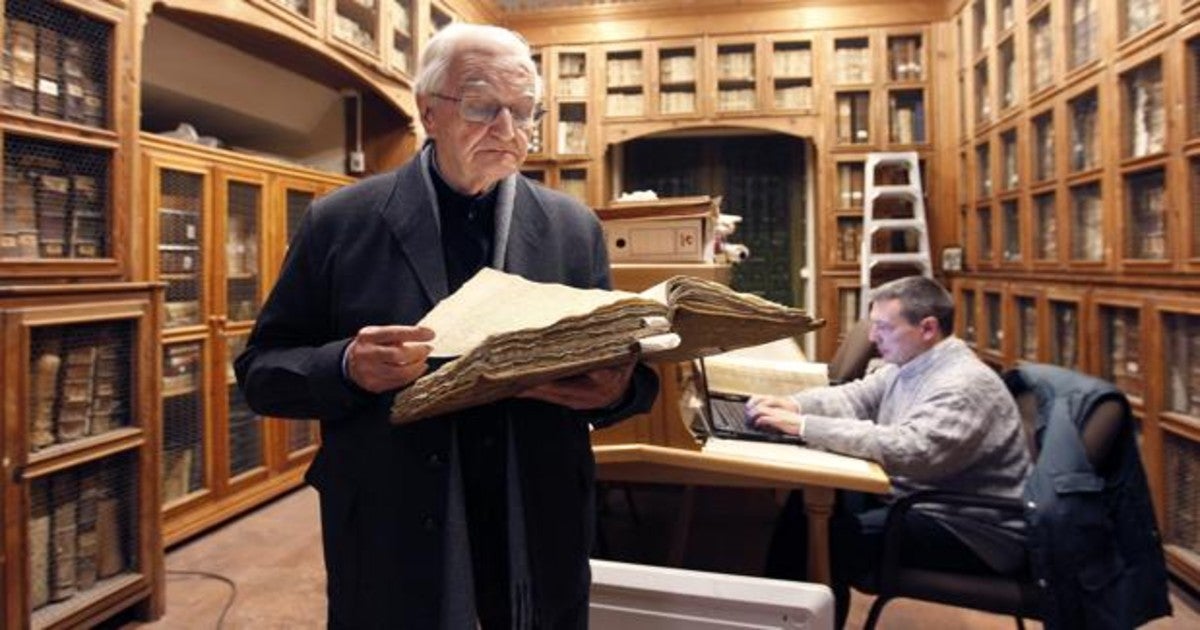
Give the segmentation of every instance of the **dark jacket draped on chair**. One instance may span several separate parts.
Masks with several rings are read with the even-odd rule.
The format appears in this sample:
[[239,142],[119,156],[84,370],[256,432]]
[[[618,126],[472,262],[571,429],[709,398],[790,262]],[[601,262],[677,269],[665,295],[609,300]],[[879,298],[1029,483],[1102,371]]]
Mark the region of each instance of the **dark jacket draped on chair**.
[[[1039,404],[1034,436],[1041,454],[1024,490],[1029,528],[1029,548],[1033,573],[1043,588],[1043,619],[1047,628],[1130,628],[1171,612],[1161,543],[1138,450],[1128,401],[1113,385],[1099,379],[1053,366],[1028,364],[1015,370],[1026,386],[1035,392]],[[1110,452],[1098,471],[1089,462],[1082,438],[1085,420],[1096,406],[1108,400],[1119,400],[1124,416]]]

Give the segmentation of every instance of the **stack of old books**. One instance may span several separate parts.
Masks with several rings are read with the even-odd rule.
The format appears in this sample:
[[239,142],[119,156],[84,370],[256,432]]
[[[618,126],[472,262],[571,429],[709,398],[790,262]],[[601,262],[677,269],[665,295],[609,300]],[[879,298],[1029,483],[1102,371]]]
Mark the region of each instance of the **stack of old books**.
[[453,295],[439,303],[420,324],[436,331],[432,357],[454,358],[400,392],[393,403],[392,421],[402,423],[503,399],[541,383],[635,360],[681,361],[803,334],[824,324],[803,311],[733,291],[722,284],[679,275],[641,294],[544,284],[485,268]]

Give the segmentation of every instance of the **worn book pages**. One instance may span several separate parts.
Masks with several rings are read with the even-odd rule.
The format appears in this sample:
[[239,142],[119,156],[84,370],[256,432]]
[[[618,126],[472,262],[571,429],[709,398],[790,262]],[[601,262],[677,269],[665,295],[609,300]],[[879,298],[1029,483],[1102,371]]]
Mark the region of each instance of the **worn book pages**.
[[769,395],[784,396],[794,394],[804,390],[829,385],[827,364],[814,362],[778,360],[727,353],[708,357],[704,360],[707,386],[710,392],[750,396],[759,395]]
[[[392,422],[402,423],[508,398],[535,385],[642,358],[655,361],[685,360],[807,332],[824,324],[804,312],[733,291],[717,283],[680,276],[642,294],[579,288],[534,282],[486,267],[454,294],[439,304],[419,324],[435,330],[434,356],[455,358],[398,393],[392,407]],[[646,352],[638,341],[667,332],[677,333],[681,341],[676,348]]]

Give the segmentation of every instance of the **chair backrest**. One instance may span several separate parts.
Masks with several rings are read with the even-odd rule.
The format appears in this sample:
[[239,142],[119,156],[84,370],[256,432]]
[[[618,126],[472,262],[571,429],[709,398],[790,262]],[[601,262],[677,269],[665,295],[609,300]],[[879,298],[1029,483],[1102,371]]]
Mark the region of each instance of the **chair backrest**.
[[861,318],[847,331],[841,344],[828,364],[828,374],[830,384],[838,384],[856,380],[865,375],[870,360],[878,355],[876,346],[869,339],[870,328],[871,324],[869,318]]
[[[1081,437],[1088,460],[1094,469],[1101,470],[1108,464],[1109,455],[1122,434],[1129,404],[1120,398],[1121,394],[1104,397],[1090,409],[1084,423]],[[1015,397],[1031,457],[1036,461],[1040,450],[1035,435],[1035,428],[1038,424],[1039,402],[1035,391],[1026,387],[1014,371],[1006,375],[1007,384]]]

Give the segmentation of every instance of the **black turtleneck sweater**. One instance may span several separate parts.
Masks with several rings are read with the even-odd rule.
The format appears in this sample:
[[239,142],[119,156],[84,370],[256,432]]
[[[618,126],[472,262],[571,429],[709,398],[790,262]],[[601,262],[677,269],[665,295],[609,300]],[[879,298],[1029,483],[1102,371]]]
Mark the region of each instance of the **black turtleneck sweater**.
[[482,268],[490,265],[494,247],[495,213],[498,186],[493,186],[490,191],[476,196],[468,196],[458,192],[445,182],[434,166],[430,171],[437,197],[442,242],[449,292],[453,293]]

